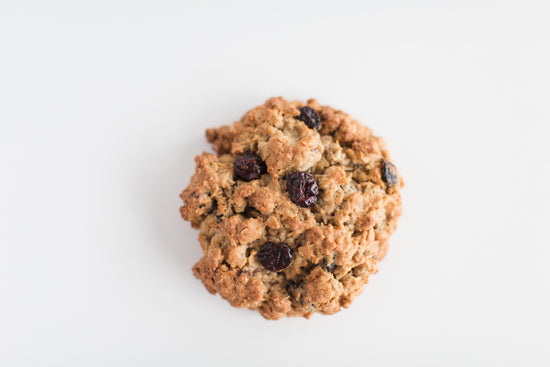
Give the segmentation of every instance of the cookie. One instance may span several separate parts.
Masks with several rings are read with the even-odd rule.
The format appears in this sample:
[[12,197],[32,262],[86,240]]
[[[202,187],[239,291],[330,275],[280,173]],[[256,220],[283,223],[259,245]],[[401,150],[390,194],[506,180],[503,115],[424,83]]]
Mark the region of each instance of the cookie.
[[184,205],[180,208],[182,217],[200,230],[199,241],[204,254],[192,270],[212,295],[218,293],[233,306],[258,310],[266,319],[278,319],[284,316],[302,316],[308,318],[314,313],[333,314],[350,306],[355,296],[361,293],[370,275],[377,272],[377,262],[383,259],[388,249],[388,242],[402,210],[400,191],[403,183],[381,139],[347,114],[319,104],[313,98],[305,103],[288,101],[282,98],[270,98],[265,104],[248,111],[239,122],[206,131],[206,136],[217,154],[204,153],[195,158],[196,170],[188,186],[180,195]]

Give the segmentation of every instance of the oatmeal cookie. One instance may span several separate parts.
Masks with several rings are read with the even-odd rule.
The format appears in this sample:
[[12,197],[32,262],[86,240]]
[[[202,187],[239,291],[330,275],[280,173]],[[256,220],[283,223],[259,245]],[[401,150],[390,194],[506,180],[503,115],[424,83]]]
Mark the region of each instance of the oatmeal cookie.
[[370,275],[377,272],[377,264],[386,254],[390,235],[395,230],[402,208],[399,190],[403,184],[381,138],[373,136],[370,129],[362,125],[347,114],[319,104],[313,98],[305,103],[288,101],[282,98],[270,98],[265,104],[248,111],[239,122],[206,131],[206,136],[217,154],[204,153],[195,158],[196,170],[188,186],[181,194],[183,205],[180,210],[182,217],[200,230],[199,239],[204,255],[192,269],[211,294],[218,293],[232,305],[257,310],[267,319],[278,319],[284,316],[302,316],[308,318],[315,312],[333,314],[350,306],[355,296],[361,293]]

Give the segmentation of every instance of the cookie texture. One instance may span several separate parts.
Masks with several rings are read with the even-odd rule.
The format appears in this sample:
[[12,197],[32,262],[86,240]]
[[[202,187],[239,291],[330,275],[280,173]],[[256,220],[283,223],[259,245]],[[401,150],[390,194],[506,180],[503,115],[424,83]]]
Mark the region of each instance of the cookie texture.
[[344,113],[322,105],[313,99],[303,102],[290,102],[280,97],[274,98],[246,113],[239,122],[206,131],[206,136],[217,154],[204,153],[195,158],[196,170],[188,186],[180,195],[184,205],[180,208],[182,217],[200,230],[199,241],[204,253],[192,271],[212,294],[218,293],[232,305],[257,310],[267,319],[278,319],[284,316],[302,316],[308,318],[314,313],[333,314],[350,306],[355,296],[361,293],[370,275],[377,272],[377,262],[383,259],[388,249],[388,242],[402,210],[400,190],[403,184],[381,138],[372,135],[371,130]]

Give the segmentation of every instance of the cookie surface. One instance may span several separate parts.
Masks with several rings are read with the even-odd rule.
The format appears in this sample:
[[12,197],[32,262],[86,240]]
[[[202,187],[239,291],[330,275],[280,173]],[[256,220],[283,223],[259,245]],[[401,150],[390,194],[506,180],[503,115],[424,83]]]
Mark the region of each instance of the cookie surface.
[[399,190],[403,184],[381,138],[373,136],[371,130],[344,113],[310,100],[305,104],[278,98],[270,98],[264,105],[252,109],[233,125],[207,130],[206,135],[218,155],[204,153],[195,158],[196,170],[188,186],[180,195],[184,204],[180,209],[182,217],[200,230],[199,239],[204,255],[192,270],[212,294],[218,293],[232,305],[257,310],[267,319],[277,319],[286,316],[302,316],[309,318],[313,313],[332,314],[350,306],[355,296],[361,293],[370,275],[377,272],[377,264],[387,253],[389,237],[394,230],[402,209]]

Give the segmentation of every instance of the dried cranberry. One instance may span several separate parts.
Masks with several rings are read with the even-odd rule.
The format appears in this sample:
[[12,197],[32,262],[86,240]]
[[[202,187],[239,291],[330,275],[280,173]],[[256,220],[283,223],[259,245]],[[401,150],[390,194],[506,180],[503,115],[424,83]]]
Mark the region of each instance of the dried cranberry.
[[243,155],[236,157],[233,165],[235,176],[239,179],[245,181],[249,181],[260,178],[262,174],[267,172],[266,166],[264,162],[258,156],[251,154],[243,154]]
[[382,178],[385,183],[390,187],[393,186],[398,183],[398,178],[397,171],[396,167],[392,163],[385,159],[383,159],[382,162]]
[[317,183],[313,175],[307,172],[296,172],[288,176],[287,181],[287,190],[292,201],[299,206],[308,208],[314,206],[317,202],[317,196],[319,192]]
[[283,243],[266,242],[261,248],[258,253],[257,257],[262,266],[268,270],[273,272],[277,272],[289,266],[293,259],[291,249],[287,244]]
[[312,108],[308,106],[304,106],[304,107],[299,108],[300,112],[300,115],[295,117],[297,119],[302,121],[306,123],[306,125],[310,128],[314,128],[319,129],[320,125],[320,117],[317,111]]

